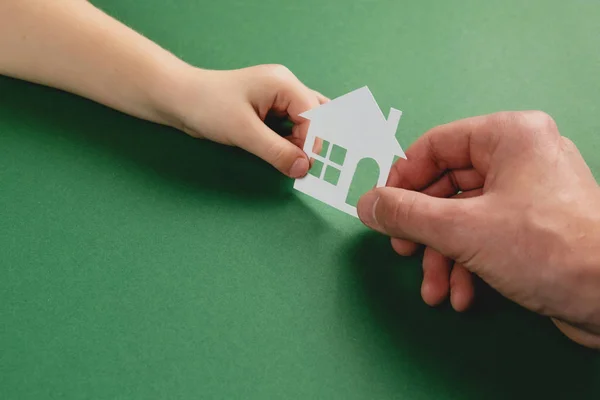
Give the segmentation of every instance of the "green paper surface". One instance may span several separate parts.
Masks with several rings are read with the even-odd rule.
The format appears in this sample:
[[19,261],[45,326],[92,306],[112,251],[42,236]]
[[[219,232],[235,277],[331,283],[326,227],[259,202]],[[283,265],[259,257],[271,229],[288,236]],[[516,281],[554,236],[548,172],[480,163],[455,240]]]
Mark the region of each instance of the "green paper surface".
[[[446,305],[431,309],[420,300],[420,257],[402,258],[393,253],[387,238],[369,231],[358,220],[292,190],[292,181],[252,155],[133,118],[66,93],[6,78],[0,80],[0,399],[439,399],[591,399],[600,397],[600,359],[597,353],[572,344],[555,329],[549,320],[526,311],[480,286],[476,308],[465,314],[456,314]],[[266,63],[286,64],[305,84],[333,98],[368,84],[383,111],[395,106],[404,112],[396,135],[403,149],[430,128],[456,119],[503,110],[541,109],[554,116],[562,133],[574,141],[597,177],[600,172],[600,3],[591,1],[316,1],[168,1],[98,0],[92,2],[187,61],[204,68],[231,69]]]
[[335,163],[342,166],[344,165],[345,158],[346,156],[347,150],[337,145],[334,145],[331,153],[330,160]]

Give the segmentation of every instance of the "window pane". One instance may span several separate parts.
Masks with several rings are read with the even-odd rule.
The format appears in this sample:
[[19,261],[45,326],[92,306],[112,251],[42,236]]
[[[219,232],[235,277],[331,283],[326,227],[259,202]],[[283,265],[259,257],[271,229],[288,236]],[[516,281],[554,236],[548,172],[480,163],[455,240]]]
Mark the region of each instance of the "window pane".
[[337,145],[333,145],[332,151],[330,156],[330,160],[335,163],[339,165],[343,165],[346,155],[346,149],[343,148]]
[[340,175],[340,170],[332,166],[327,166],[327,168],[325,172],[324,180],[329,183],[335,185],[338,183]]
[[313,153],[322,156],[320,157],[325,157],[329,148],[330,144],[329,142],[318,137],[316,137],[313,146],[312,151]]
[[310,174],[316,177],[320,178],[323,167],[324,166],[322,162],[313,158],[310,159],[310,160],[312,164],[311,168],[309,170],[309,174]]

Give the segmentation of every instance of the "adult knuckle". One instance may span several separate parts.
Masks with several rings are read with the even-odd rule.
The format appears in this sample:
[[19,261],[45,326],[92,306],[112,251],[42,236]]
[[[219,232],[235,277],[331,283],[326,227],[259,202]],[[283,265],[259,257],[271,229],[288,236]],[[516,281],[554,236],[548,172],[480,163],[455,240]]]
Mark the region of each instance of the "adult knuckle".
[[500,112],[489,115],[488,118],[487,123],[496,129],[500,128],[502,131],[507,132],[525,131],[529,133],[537,133],[541,132],[546,133],[552,133],[557,131],[557,126],[553,118],[548,113],[537,110],[532,110],[530,111],[512,111]]
[[433,131],[429,131],[424,137],[424,141],[425,139],[429,150],[430,157],[434,164],[441,170],[447,170],[447,163],[444,157],[439,156],[437,147],[435,143],[435,136]]
[[416,196],[412,193],[408,192],[404,197],[404,205],[402,215],[405,221],[410,221],[413,217],[415,213],[417,200]]
[[414,212],[414,208],[416,200],[414,195],[408,191],[402,191],[397,198],[398,201],[388,202],[388,206],[387,215],[389,216],[388,223],[394,225],[401,224],[405,223],[409,221]]
[[561,137],[561,141],[562,141],[564,145],[572,147],[573,146],[575,146],[574,142],[570,139],[568,137],[562,136]]
[[492,115],[489,121],[491,130],[496,132],[499,136],[508,138],[518,144],[520,151],[531,151],[545,145],[556,142],[560,135],[554,120],[550,115],[542,111],[533,110],[529,111],[503,112]]
[[390,227],[396,224],[396,208],[392,198],[390,196],[386,196],[384,190],[375,189],[375,191],[379,193],[379,195],[375,209],[375,217],[377,221],[382,228],[387,231]]
[[498,112],[488,116],[486,123],[490,127],[492,131],[510,131],[514,130],[514,126],[516,125],[519,118],[519,112]]
[[532,132],[541,133],[557,134],[557,126],[555,121],[548,113],[541,111],[536,110],[534,111],[527,111],[521,113],[522,119],[522,125]]
[[562,148],[568,152],[573,152],[578,151],[577,147],[573,141],[567,137],[561,136],[560,141],[561,139],[561,144]]

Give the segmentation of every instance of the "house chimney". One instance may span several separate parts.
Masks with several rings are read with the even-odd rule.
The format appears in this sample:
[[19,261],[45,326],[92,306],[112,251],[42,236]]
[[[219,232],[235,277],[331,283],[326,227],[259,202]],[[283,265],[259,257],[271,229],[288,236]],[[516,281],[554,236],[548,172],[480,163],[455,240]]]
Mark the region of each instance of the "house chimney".
[[395,136],[400,119],[402,115],[402,111],[392,108],[390,108],[390,112],[387,120],[387,124],[388,130],[390,135]]

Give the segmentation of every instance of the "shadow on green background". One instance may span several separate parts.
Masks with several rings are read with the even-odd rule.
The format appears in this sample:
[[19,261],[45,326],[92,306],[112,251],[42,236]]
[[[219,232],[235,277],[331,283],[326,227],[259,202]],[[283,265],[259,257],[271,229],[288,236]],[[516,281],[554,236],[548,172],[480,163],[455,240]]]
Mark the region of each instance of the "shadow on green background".
[[[362,312],[355,322],[359,332],[364,329],[374,343],[370,351],[383,371],[402,371],[403,379],[420,379],[425,375],[430,385],[450,398],[465,399],[481,399],[484,392],[486,399],[538,398],[543,399],[585,399],[600,390],[599,376],[596,368],[597,354],[568,341],[553,325],[549,319],[531,314],[505,299],[482,282],[477,280],[477,300],[472,310],[464,314],[453,313],[448,303],[436,309],[428,308],[420,299],[418,288],[413,283],[421,279],[420,256],[411,257],[409,262],[400,263],[398,255],[391,249],[388,238],[374,233],[368,233],[348,244],[347,252],[350,270],[341,272],[348,291],[357,294],[356,303],[343,305]],[[388,379],[394,380],[393,372]]]
[[[38,140],[46,144],[50,150],[54,144],[69,144],[69,150],[80,148],[82,158],[88,153],[92,160],[100,154],[106,160],[111,158],[118,162],[117,169],[122,165],[133,169],[141,179],[162,179],[162,184],[185,191],[197,191],[200,200],[206,196],[217,196],[222,200],[243,198],[245,202],[257,201],[269,203],[293,198],[290,194],[291,180],[285,177],[264,162],[255,162],[255,156],[237,148],[224,146],[207,140],[194,139],[176,130],[132,118],[89,101],[66,93],[0,76],[0,93],[10,93],[10,97],[1,102],[0,114],[4,121],[29,121],[21,139],[33,141]],[[283,135],[287,134],[285,126],[275,120],[269,120]],[[4,126],[4,138],[15,134]],[[66,156],[58,152],[54,156],[58,159]]]

